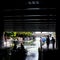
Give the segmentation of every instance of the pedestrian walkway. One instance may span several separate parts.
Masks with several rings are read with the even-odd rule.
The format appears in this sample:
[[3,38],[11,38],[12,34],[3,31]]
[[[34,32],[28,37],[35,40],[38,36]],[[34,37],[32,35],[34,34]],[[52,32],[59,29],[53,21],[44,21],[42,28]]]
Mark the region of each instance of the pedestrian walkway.
[[39,58],[39,54],[38,49],[40,46],[40,38],[38,36],[35,41],[32,43],[35,45],[31,46],[32,45],[28,46],[25,46],[25,50],[26,48],[28,52],[27,51],[27,55],[26,60],[38,60]]

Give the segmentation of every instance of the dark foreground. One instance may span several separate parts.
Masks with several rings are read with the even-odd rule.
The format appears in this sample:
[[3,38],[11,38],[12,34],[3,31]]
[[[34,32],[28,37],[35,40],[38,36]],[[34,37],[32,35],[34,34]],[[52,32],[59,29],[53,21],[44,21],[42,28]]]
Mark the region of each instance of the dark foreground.
[[[6,48],[4,49],[0,49],[0,60],[25,60],[26,56],[26,51],[18,50],[20,49],[16,50],[12,50],[12,51],[8,48],[9,49]],[[53,59],[57,57],[57,52],[59,51],[55,50],[46,50],[40,51],[39,49],[39,60],[47,60],[51,59],[52,60],[53,57]]]

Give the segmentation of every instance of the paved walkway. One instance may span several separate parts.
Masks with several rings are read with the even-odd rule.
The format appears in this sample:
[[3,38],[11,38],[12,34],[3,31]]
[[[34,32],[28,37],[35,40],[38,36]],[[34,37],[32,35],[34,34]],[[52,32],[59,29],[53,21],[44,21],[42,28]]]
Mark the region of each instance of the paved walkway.
[[[51,42],[49,45],[49,49],[53,49],[53,46]],[[47,44],[46,43],[41,47],[45,49],[47,48]],[[55,49],[56,47],[56,42],[54,47]]]

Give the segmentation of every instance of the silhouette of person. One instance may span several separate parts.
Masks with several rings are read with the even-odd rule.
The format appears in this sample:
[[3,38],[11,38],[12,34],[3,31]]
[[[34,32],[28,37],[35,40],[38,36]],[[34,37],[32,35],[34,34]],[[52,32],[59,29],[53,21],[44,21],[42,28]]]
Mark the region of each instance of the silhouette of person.
[[26,59],[27,51],[28,50],[25,50],[24,46],[21,42],[21,46],[20,55],[21,58],[19,59],[24,60]]
[[42,37],[40,37],[40,44],[42,50]]
[[14,45],[13,50],[16,50],[17,48],[17,42],[15,41],[13,41]]
[[55,41],[54,37],[52,37],[52,40],[53,48],[54,50]]
[[48,50],[49,46],[50,41],[49,34],[46,39],[47,47]]

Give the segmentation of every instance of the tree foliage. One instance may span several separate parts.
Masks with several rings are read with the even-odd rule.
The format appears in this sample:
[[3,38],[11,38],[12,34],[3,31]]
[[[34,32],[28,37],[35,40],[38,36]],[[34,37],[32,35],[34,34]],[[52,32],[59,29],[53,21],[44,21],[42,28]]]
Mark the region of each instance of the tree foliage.
[[5,32],[3,33],[7,36],[12,36],[16,37],[17,33],[18,35],[27,36],[32,36],[32,32]]

